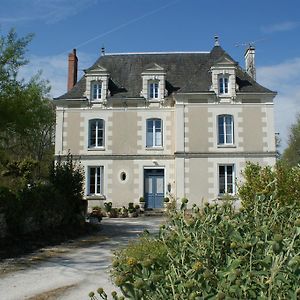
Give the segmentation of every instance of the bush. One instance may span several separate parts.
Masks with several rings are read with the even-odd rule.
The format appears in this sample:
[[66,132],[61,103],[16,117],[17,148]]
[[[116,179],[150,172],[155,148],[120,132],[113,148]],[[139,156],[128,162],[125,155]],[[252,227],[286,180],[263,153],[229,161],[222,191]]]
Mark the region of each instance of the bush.
[[254,165],[248,165],[245,170],[246,179],[240,190],[243,206],[239,212],[233,208],[231,201],[227,201],[221,206],[207,204],[201,209],[194,205],[192,214],[186,214],[187,199],[183,199],[180,212],[175,210],[170,211],[170,219],[167,225],[162,227],[158,238],[150,237],[145,237],[116,253],[112,273],[116,284],[128,299],[238,299],[298,299],[300,295],[299,283],[300,279],[300,229],[298,187],[299,182],[292,180],[293,176],[298,179],[299,169],[287,169],[279,164],[275,170]]
[[84,218],[82,212],[83,208],[82,191],[83,177],[79,168],[72,162],[72,158],[70,156],[63,164],[60,160],[53,168],[50,177],[50,182],[38,183],[23,187],[15,192],[13,192],[6,188],[0,187],[0,210],[4,212],[6,221],[8,228],[8,234],[16,236],[35,231],[46,231],[50,229],[61,227],[71,227],[78,226],[83,223]]

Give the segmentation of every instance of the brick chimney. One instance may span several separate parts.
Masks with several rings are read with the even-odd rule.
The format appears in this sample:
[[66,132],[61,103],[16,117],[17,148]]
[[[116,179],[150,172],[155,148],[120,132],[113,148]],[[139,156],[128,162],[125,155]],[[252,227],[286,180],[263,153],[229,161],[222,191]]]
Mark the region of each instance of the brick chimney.
[[254,46],[250,45],[249,45],[245,53],[245,65],[246,71],[255,81],[256,79],[256,75],[255,58],[255,50]]
[[68,54],[68,78],[67,87],[68,91],[72,89],[73,87],[77,82],[78,63],[78,59],[76,55],[76,49],[73,49],[73,52]]

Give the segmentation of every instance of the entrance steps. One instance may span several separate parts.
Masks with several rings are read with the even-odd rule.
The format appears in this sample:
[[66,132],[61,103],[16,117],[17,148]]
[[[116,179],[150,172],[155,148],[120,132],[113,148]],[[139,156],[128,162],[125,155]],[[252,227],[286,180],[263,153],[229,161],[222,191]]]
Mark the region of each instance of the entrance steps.
[[144,216],[164,216],[166,214],[165,209],[145,209],[144,214]]

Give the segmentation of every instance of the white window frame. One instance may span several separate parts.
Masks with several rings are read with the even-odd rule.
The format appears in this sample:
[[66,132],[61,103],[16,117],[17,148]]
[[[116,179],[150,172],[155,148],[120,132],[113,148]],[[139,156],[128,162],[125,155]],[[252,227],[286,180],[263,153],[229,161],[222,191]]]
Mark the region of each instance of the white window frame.
[[[87,195],[103,195],[103,188],[104,180],[103,176],[104,172],[104,167],[102,166],[88,166],[87,170],[88,174],[87,179]],[[95,178],[94,187],[95,187],[93,192],[91,189],[91,181],[92,175],[94,175],[93,177]],[[94,174],[91,173],[93,172]],[[97,177],[96,175],[97,173]]]
[[[88,148],[104,148],[105,146],[105,120],[103,119],[91,119],[88,124],[89,128],[88,129]],[[95,122],[95,140],[93,144],[92,142],[92,127]],[[99,135],[100,131],[102,131],[102,143],[98,143]],[[102,122],[102,127],[101,125]]]
[[[159,148],[163,147],[163,120],[159,118],[148,118],[150,119],[146,119],[146,148]],[[150,133],[152,133],[152,142],[151,140],[149,144],[148,135],[148,129],[151,129]],[[160,127],[158,127],[157,128],[156,123],[158,120],[160,123]],[[148,125],[151,121],[152,122],[152,126],[150,127],[148,127]],[[159,137],[159,132],[160,134],[160,143],[158,143]],[[160,131],[157,132],[157,129],[160,128]]]
[[102,81],[93,81],[91,84],[91,101],[100,101],[102,98],[102,85],[103,87]]
[[[235,193],[235,165],[233,164],[219,164],[218,167],[218,194],[221,195],[227,194],[234,195]],[[221,192],[221,182],[220,171],[220,167],[224,167],[224,185],[225,191],[223,192]],[[229,185],[228,180],[229,178],[228,169],[230,166],[232,169],[232,175],[231,173],[232,179],[232,192],[229,192]]]
[[148,95],[149,99],[155,99],[153,100],[159,99],[159,80],[150,80],[148,83]]
[[228,95],[229,93],[229,80],[228,76],[220,76],[218,79],[218,84],[219,94],[224,95]]
[[[234,120],[233,115],[227,114],[217,115],[217,121],[218,141],[218,145],[234,145]],[[230,125],[230,129],[228,131],[226,120],[229,116],[231,119]],[[224,141],[222,143],[221,139],[221,135],[220,128],[222,125],[223,131],[223,137]],[[231,138],[231,142],[228,137],[229,135]],[[220,125],[221,122],[221,126]]]

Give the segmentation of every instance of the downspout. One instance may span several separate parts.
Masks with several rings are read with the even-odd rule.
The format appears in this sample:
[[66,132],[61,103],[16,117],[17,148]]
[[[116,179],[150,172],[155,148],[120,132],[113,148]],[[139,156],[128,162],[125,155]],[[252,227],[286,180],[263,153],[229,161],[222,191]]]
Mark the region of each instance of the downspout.
[[62,131],[61,140],[61,152],[63,156],[63,151],[64,151],[63,147],[64,139],[64,130],[65,114],[65,109],[63,106],[63,111],[62,122],[62,126],[61,133]]
[[185,167],[185,161],[186,157],[185,159],[186,149],[186,137],[185,126],[186,128],[185,119],[185,114],[186,116],[185,112],[186,106],[184,103],[183,108],[183,123],[184,127],[183,134],[184,141],[183,145],[184,147],[183,151],[184,149],[183,166],[184,178],[183,185],[184,193],[184,197],[186,197],[186,193],[185,178],[186,177],[185,170],[186,170]]

